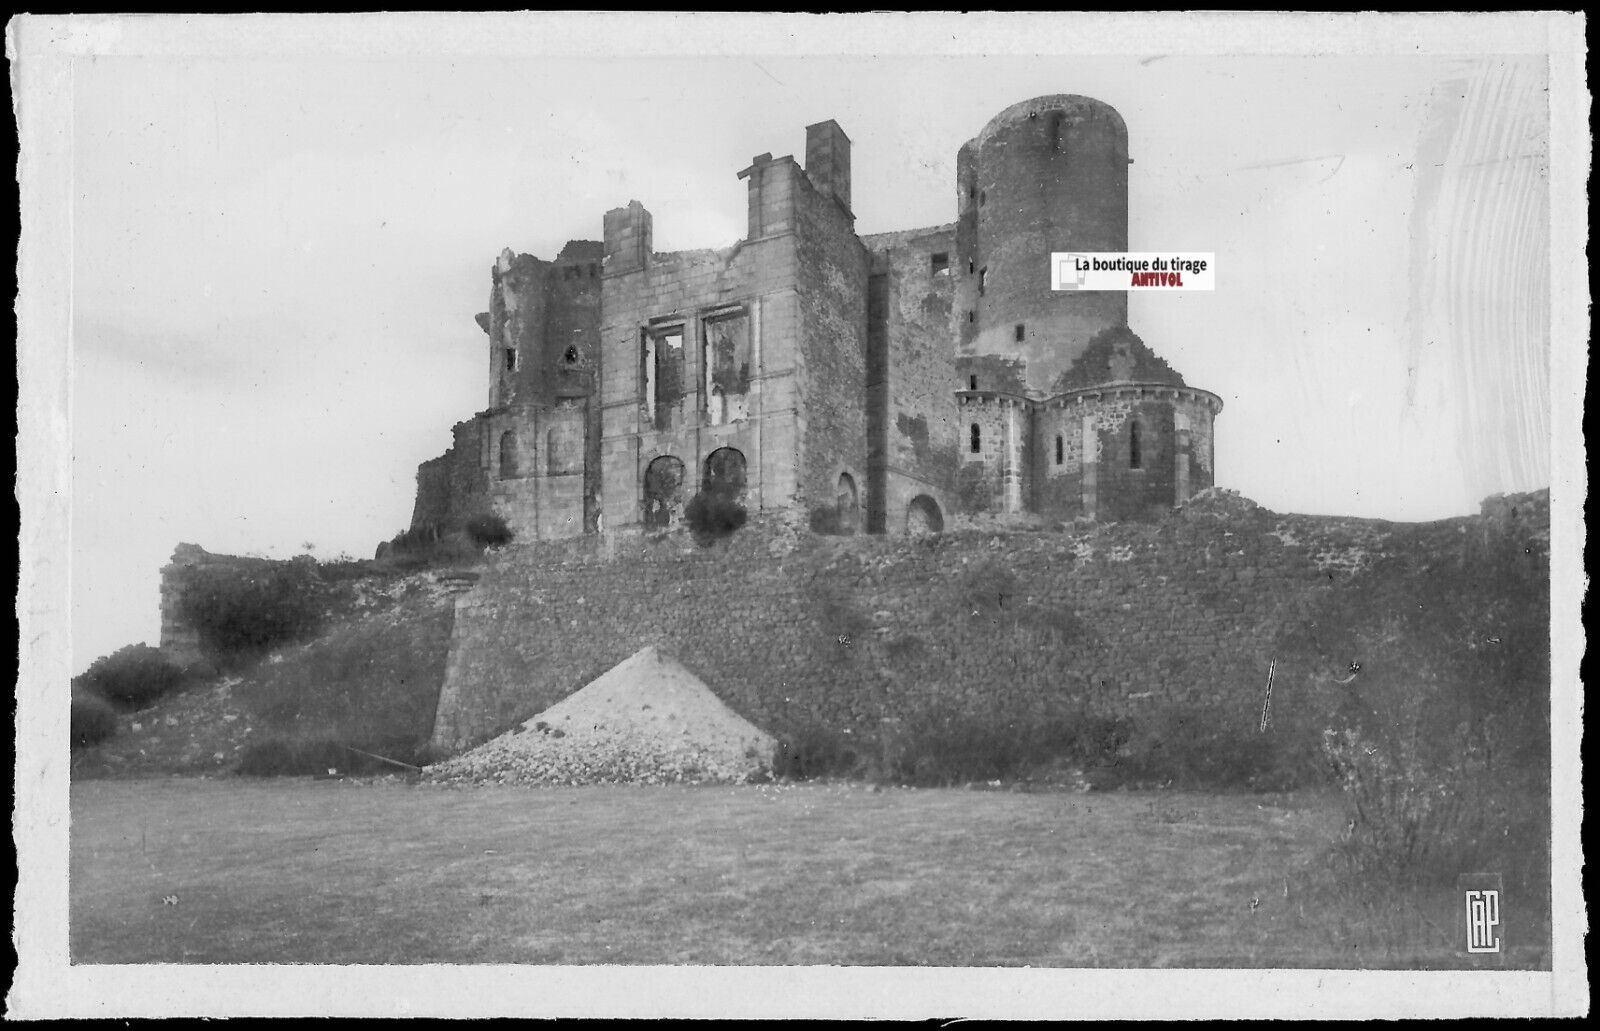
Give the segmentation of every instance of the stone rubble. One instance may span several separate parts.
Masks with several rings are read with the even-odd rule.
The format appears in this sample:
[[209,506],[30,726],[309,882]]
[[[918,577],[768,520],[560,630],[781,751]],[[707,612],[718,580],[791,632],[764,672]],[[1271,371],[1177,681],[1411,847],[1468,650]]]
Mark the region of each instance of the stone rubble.
[[508,732],[464,754],[429,767],[425,776],[435,782],[563,785],[596,784],[741,783],[763,779],[770,771],[774,739],[733,712],[687,669],[648,646],[574,694]]

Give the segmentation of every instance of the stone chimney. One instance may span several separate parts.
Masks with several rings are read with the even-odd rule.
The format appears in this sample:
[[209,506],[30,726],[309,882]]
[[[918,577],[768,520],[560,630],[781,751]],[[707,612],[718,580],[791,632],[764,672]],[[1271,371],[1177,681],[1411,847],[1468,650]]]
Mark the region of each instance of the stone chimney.
[[819,192],[833,196],[847,213],[851,213],[851,142],[837,123],[831,119],[807,127],[805,170],[812,183]]
[[603,219],[605,267],[606,274],[643,270],[649,266],[652,250],[653,221],[651,215],[639,201],[629,201],[628,207],[608,210]]

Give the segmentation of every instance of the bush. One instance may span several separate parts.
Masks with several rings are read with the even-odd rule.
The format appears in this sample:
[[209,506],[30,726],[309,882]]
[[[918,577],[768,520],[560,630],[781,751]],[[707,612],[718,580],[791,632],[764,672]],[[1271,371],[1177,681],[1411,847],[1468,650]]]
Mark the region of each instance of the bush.
[[72,747],[76,748],[92,746],[112,737],[116,730],[116,712],[104,698],[86,691],[73,690],[71,697],[70,724],[69,734]]
[[841,536],[852,535],[855,531],[848,521],[835,505],[819,505],[810,509],[808,514],[810,531],[820,535]]
[[744,507],[736,501],[717,493],[699,492],[690,501],[684,510],[684,518],[696,543],[704,547],[731,535],[745,525],[747,513]]
[[852,736],[817,725],[809,725],[779,736],[772,763],[773,775],[800,779],[847,775],[856,771],[859,766],[859,752]]
[[991,714],[978,715],[929,709],[903,719],[886,748],[882,775],[894,781],[922,786],[946,786],[960,783],[1021,778],[1035,767],[1071,753],[1077,738],[1070,722],[1062,720],[1033,723]]
[[1252,718],[1206,706],[1168,705],[1123,728],[1124,740],[1111,754],[1090,765],[1089,778],[1097,787],[1128,786],[1169,787],[1187,790],[1254,791],[1284,791],[1302,785],[1321,771],[1317,763],[1306,759],[1317,755],[1317,740],[1300,727],[1270,724],[1264,732]]
[[247,571],[222,567],[197,569],[180,602],[181,617],[198,631],[202,645],[222,666],[234,665],[257,658],[273,646],[314,635],[321,627],[327,593],[313,561],[264,564]]
[[1450,883],[1462,871],[1502,872],[1509,890],[1548,906],[1550,818],[1550,680],[1548,559],[1535,541],[1488,532],[1463,538],[1459,554],[1441,557],[1421,548],[1398,548],[1375,562],[1374,571],[1324,595],[1285,641],[1309,660],[1312,690],[1339,693],[1343,702],[1321,749],[1345,796],[1347,833],[1332,850],[1342,874],[1358,884],[1383,879],[1414,885]]
[[1549,794],[1541,779],[1502,769],[1494,756],[1501,750],[1494,724],[1475,729],[1465,722],[1443,737],[1413,721],[1372,738],[1352,729],[1326,732],[1323,751],[1337,775],[1347,803],[1347,833],[1334,847],[1349,872],[1366,880],[1381,879],[1404,884],[1451,884],[1462,871],[1487,870],[1503,873],[1509,889],[1536,898],[1548,885]]
[[81,684],[102,696],[131,707],[142,707],[178,688],[185,679],[184,671],[170,660],[160,650],[141,643],[127,646],[111,654],[97,659],[80,678]]
[[469,538],[481,547],[505,545],[510,542],[514,535],[503,517],[491,512],[472,516],[466,523],[465,528]]
[[481,546],[467,536],[465,532],[440,535],[432,527],[423,527],[415,530],[402,531],[379,549],[380,557],[373,562],[379,569],[402,573],[408,573],[441,566],[459,565],[477,561],[481,556]]

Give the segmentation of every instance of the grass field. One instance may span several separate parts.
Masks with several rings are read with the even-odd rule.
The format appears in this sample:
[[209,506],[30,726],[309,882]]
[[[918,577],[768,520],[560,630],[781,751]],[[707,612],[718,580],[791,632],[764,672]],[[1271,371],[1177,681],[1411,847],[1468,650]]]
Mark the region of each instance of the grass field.
[[[1347,900],[1313,888],[1327,841],[1341,829],[1337,797],[868,789],[858,784],[679,788],[453,789],[382,781],[171,779],[75,782],[71,802],[71,948],[76,963],[437,963],[1187,967],[1459,967],[1448,932],[1450,898]],[[1548,952],[1524,947],[1510,965],[1548,967]]]

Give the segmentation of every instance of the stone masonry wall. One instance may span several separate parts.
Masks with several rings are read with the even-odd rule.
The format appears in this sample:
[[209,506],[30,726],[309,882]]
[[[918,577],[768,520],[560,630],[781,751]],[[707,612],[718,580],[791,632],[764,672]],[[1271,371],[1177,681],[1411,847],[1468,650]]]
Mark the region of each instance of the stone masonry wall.
[[953,225],[862,238],[873,255],[873,275],[883,277],[882,322],[875,345],[881,347],[881,418],[873,430],[873,443],[881,448],[882,520],[873,529],[903,530],[908,504],[919,495],[929,495],[946,514],[955,511],[957,424],[951,398],[956,382],[952,361],[955,233]]
[[800,465],[797,493],[807,509],[834,505],[840,475],[848,475],[859,486],[868,486],[866,385],[868,253],[854,234],[850,218],[831,195],[817,192],[806,177],[795,174],[792,192],[798,234],[796,275],[801,323],[798,336]]
[[[1386,546],[1396,526],[1368,520],[1271,515],[1240,501],[1236,512],[1209,499],[1233,497],[1213,492],[1158,524],[1104,524],[1081,532],[962,532],[933,537],[811,537],[758,522],[712,548],[698,548],[680,534],[591,538],[515,547],[495,558],[475,589],[459,598],[448,670],[435,731],[435,747],[450,752],[486,739],[562,699],[649,643],[677,657],[738,713],[771,732],[816,723],[871,735],[882,720],[931,706],[1033,717],[1089,711],[1136,716],[1150,706],[1183,702],[1236,707],[1242,721],[1257,718],[1274,639],[1285,619],[1320,590],[1365,568]],[[1301,694],[1302,679],[1279,663],[1273,711],[1320,703]]]

